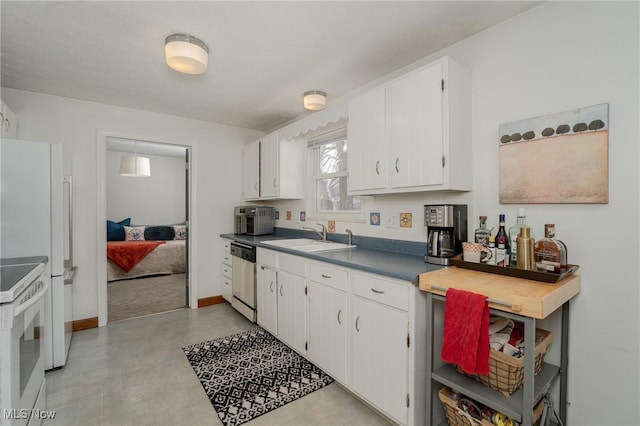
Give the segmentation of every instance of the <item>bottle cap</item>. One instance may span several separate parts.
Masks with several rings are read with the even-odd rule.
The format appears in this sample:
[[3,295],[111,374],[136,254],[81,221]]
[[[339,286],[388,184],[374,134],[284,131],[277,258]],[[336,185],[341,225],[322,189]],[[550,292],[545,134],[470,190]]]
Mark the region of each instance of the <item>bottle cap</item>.
[[520,217],[525,217],[526,215],[525,210],[526,209],[521,207],[517,209],[517,216]]
[[480,223],[481,222],[486,222],[487,218],[487,216],[479,216]]

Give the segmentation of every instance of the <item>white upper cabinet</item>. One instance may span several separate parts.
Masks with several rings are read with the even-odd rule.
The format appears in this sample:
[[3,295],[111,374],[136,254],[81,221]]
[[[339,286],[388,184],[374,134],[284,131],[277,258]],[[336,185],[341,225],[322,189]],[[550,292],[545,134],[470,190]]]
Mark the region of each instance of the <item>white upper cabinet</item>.
[[1,134],[3,138],[8,138],[17,139],[17,116],[5,103],[0,101],[1,102],[0,109],[1,129]]
[[258,141],[251,142],[244,147],[243,166],[243,198],[251,200],[270,199],[299,199],[303,197],[306,178],[304,174],[304,162],[306,147],[304,141],[290,139],[282,140],[276,132],[263,137]]
[[397,78],[366,93],[349,104],[349,193],[357,195],[440,190],[472,190],[471,164],[470,72],[449,58],[445,58]]
[[260,195],[260,182],[259,178],[260,164],[260,141],[256,140],[247,144],[243,147],[243,198],[248,199],[258,199]]
[[349,172],[348,185],[348,191],[355,191],[373,189],[384,189],[387,185],[387,168],[388,154],[385,133],[386,90],[384,86],[380,86],[357,98],[349,103],[348,112],[349,116],[348,127],[348,168]]
[[389,85],[389,139],[391,151],[391,187],[396,188],[413,187],[427,185],[439,185],[443,183],[443,117],[442,64],[437,64],[394,81]]

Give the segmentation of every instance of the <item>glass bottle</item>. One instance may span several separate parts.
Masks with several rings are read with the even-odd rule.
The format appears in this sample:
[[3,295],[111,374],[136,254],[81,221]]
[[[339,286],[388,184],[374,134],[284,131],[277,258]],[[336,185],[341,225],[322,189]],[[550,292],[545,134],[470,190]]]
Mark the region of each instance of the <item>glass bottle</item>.
[[505,228],[505,215],[500,213],[499,218],[499,227],[497,233],[495,237],[496,243],[499,249],[500,237],[504,238],[504,242],[506,253],[510,255],[510,240]]
[[[515,225],[509,228],[510,252],[510,264],[515,265],[517,261],[517,247],[516,240],[520,232],[521,228],[528,227],[526,220],[526,213],[524,208],[518,208],[517,213],[517,221]],[[535,239],[535,236],[533,230],[530,230],[530,238]]]
[[496,250],[495,237],[493,236],[489,236],[489,241],[488,245],[491,252],[491,256],[487,262],[487,265],[496,265],[497,249]]
[[490,231],[486,228],[486,224],[487,216],[479,216],[479,228],[476,229],[474,233],[474,238],[475,242],[488,246],[489,242]]
[[534,250],[535,264],[537,270],[550,272],[561,273],[566,271],[567,267],[567,250],[566,246],[562,241],[555,239],[555,224],[545,224],[545,238],[538,240],[535,244]]

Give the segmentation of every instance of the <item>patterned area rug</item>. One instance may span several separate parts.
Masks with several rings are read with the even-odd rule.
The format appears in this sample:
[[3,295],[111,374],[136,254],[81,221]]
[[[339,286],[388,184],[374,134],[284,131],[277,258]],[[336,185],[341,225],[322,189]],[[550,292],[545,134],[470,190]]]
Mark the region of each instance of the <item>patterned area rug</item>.
[[219,417],[226,426],[240,425],[319,389],[333,382],[332,378],[260,327],[256,327],[248,331],[188,346],[182,348]]

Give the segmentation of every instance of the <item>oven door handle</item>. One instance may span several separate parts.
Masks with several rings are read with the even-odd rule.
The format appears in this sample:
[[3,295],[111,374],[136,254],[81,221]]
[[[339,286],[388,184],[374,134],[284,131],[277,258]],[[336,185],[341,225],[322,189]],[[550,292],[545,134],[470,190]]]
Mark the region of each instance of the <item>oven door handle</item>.
[[49,283],[45,282],[42,288],[33,296],[25,303],[20,306],[14,310],[14,317],[18,317],[20,315],[43,298],[49,288]]

